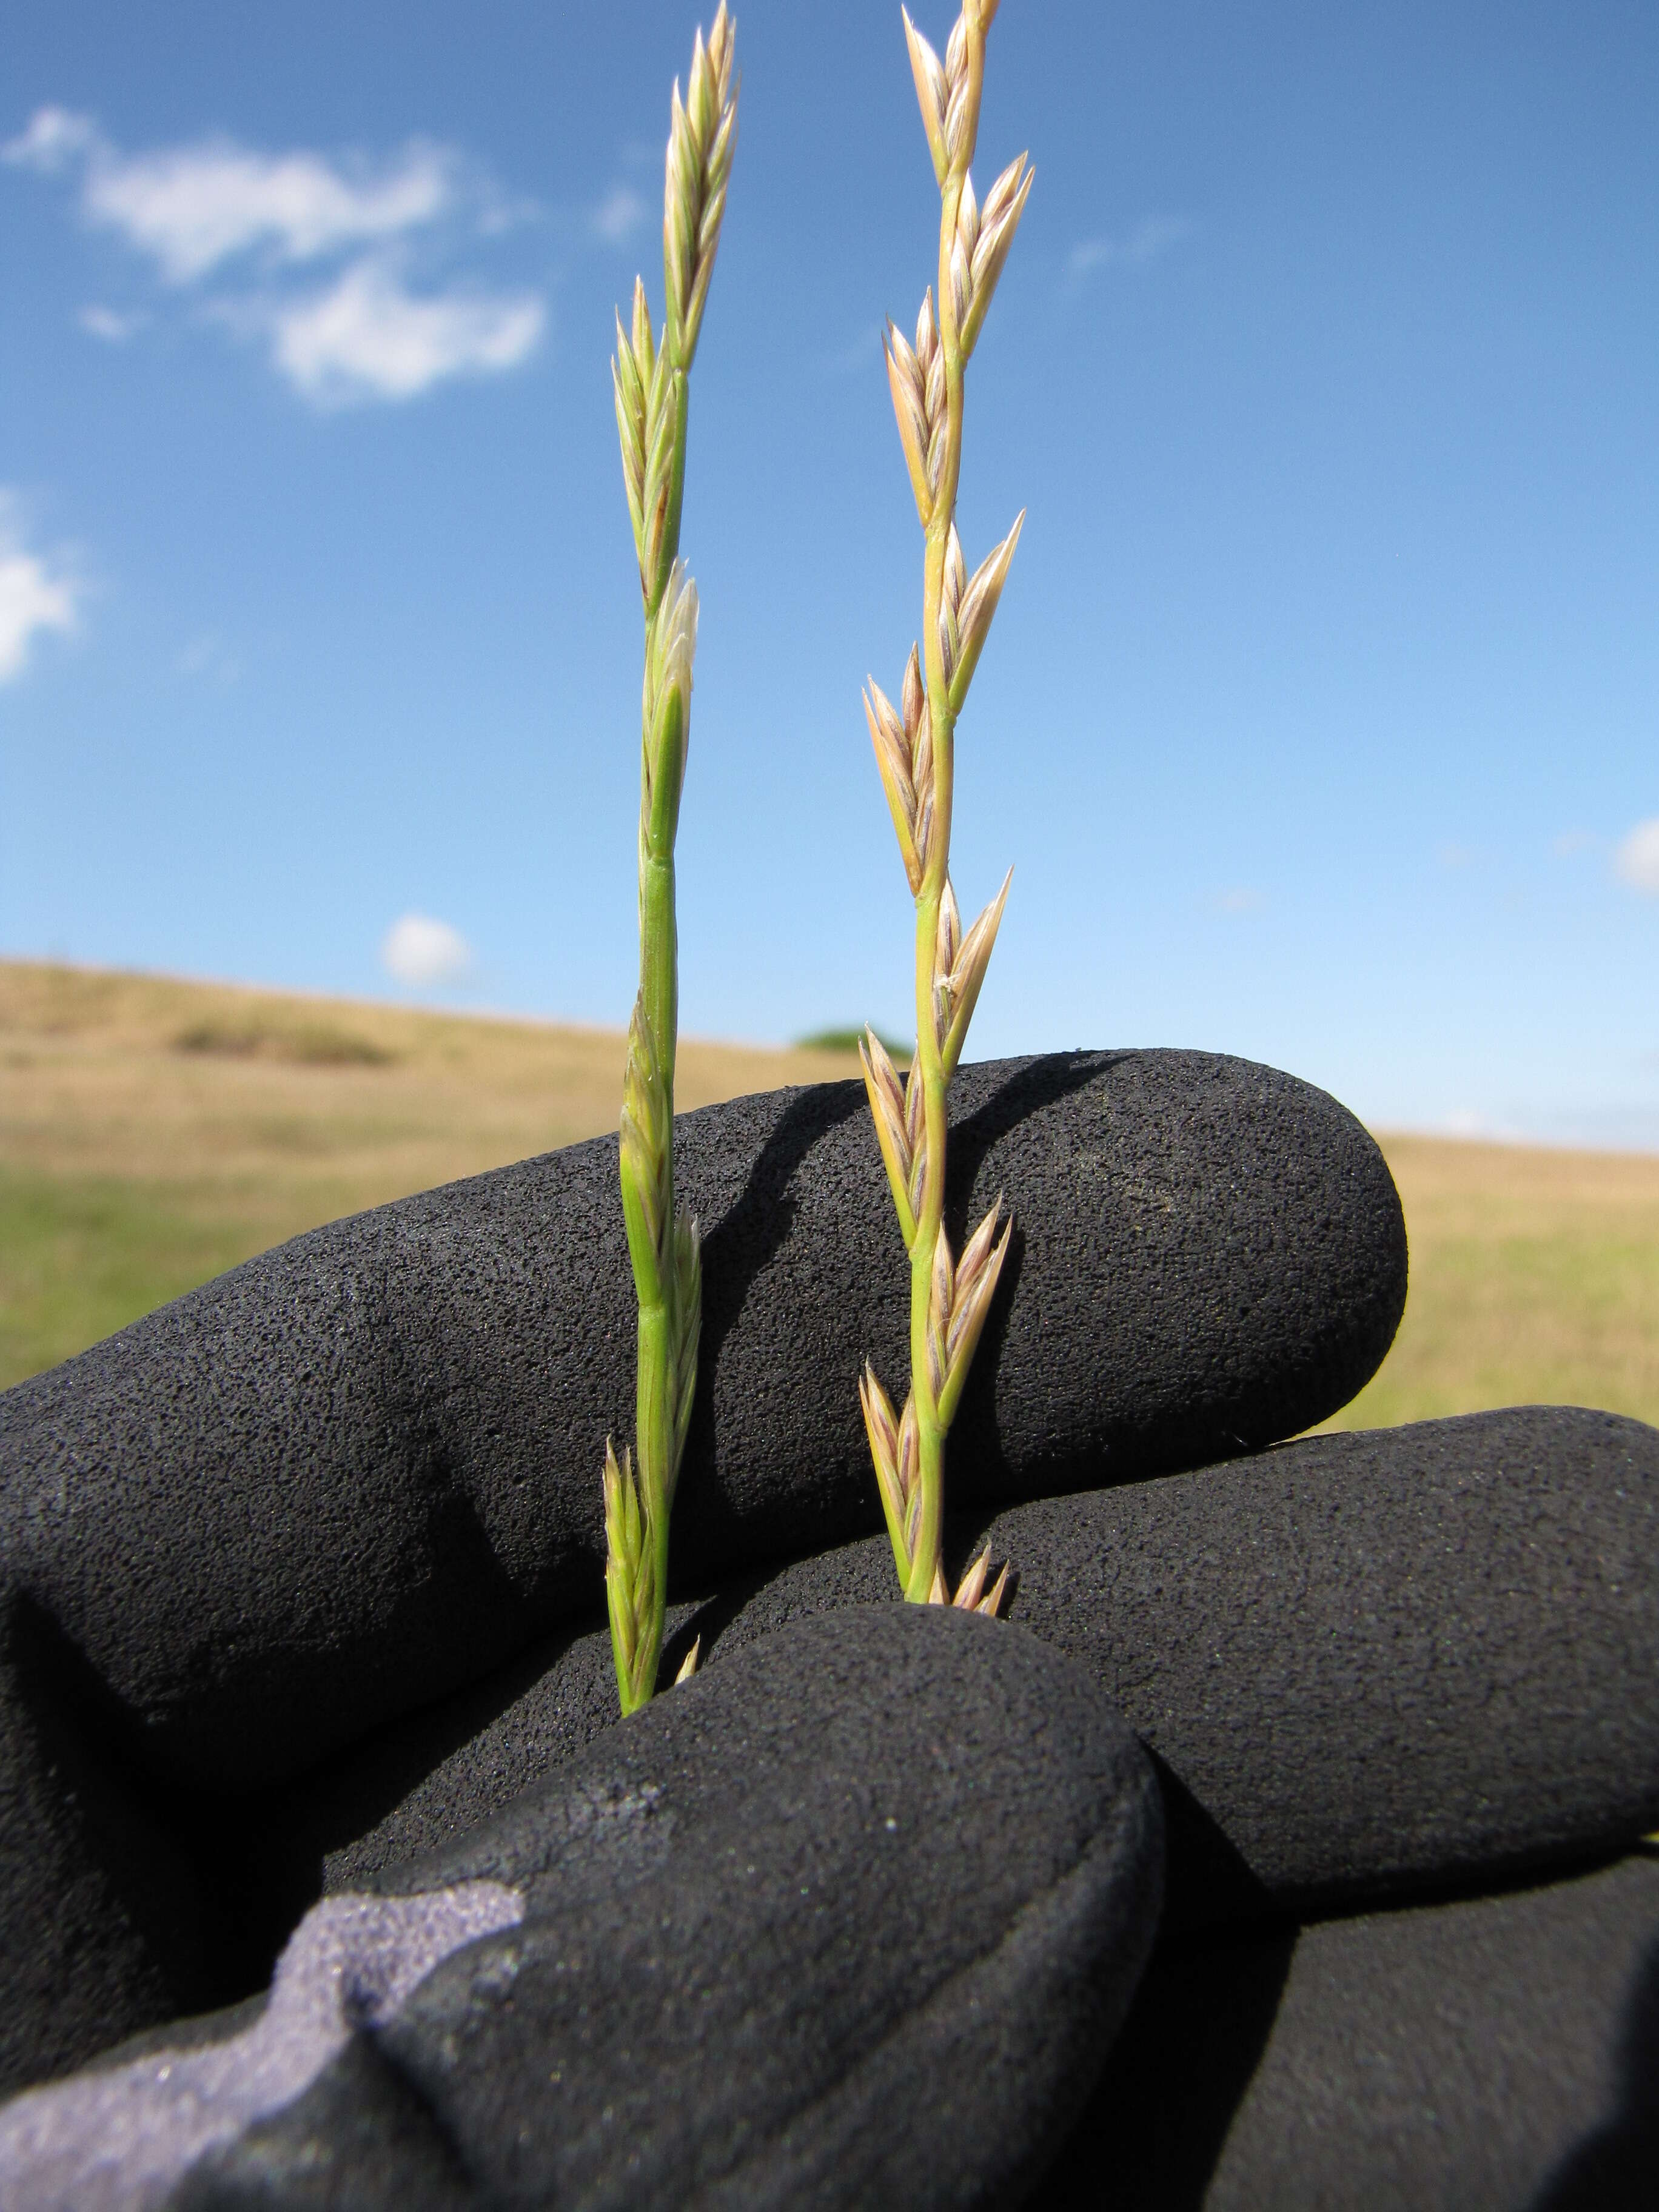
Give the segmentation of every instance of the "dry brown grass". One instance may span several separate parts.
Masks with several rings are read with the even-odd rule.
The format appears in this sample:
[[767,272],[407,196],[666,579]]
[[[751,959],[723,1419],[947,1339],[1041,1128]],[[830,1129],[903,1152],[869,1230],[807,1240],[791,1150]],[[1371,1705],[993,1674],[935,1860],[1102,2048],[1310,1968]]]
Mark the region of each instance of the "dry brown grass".
[[1389,1134],[1380,1139],[1402,1197],[1412,1251],[1407,1310],[1395,1347],[1376,1377],[1331,1426],[1373,1426],[1518,1402],[1574,1402],[1605,1407],[1659,1424],[1659,1157],[1566,1152]]
[[[317,1223],[615,1127],[626,1043],[622,1033],[430,1013],[127,974],[0,961],[0,1385],[40,1370],[210,1274]],[[686,1109],[755,1090],[857,1075],[853,1054],[723,1046],[686,1040],[680,1046],[676,1092]]]
[[[136,975],[0,961],[0,1385],[39,1370],[221,1269],[322,1220],[615,1127],[625,1040],[617,1033],[420,1012]],[[1659,1158],[1528,1150],[1410,1136],[1382,1139],[1403,1198],[1412,1246],[1412,1287],[1400,1339],[1378,1376],[1333,1425],[1366,1426],[1534,1399],[1602,1404],[1659,1423]],[[852,1052],[788,1052],[683,1042],[677,1092],[686,1108],[750,1091],[857,1074]]]

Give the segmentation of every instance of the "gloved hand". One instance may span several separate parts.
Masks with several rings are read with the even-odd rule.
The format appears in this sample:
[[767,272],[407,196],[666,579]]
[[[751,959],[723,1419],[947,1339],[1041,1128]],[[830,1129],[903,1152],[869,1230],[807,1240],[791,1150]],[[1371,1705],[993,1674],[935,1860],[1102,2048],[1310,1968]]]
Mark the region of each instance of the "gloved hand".
[[1073,2118],[1127,2007],[1157,1928],[1162,1860],[1160,1796],[1146,1754],[1080,1668],[1027,1632],[956,1610],[887,1605],[801,1623],[758,1642],[603,1736],[492,1822],[357,1893],[316,1906],[283,1954],[268,2003],[168,2035],[0,2108],[0,2201],[46,2212],[166,2203],[181,2206],[601,2204],[990,2205],[1023,2194]]
[[[219,2081],[276,2081],[279,2094],[168,2171],[184,2203],[368,2202],[371,2174],[417,2203],[582,2201],[796,2203],[1012,2202],[1056,2154],[1044,2203],[1196,2204],[1212,2177],[1240,2202],[1541,2202],[1558,2166],[1607,2204],[1651,2174],[1636,2098],[1659,1899],[1638,1861],[1585,1877],[1659,1819],[1659,1434],[1615,1417],[1542,1407],[1240,1455],[1332,1410],[1381,1358],[1404,1293],[1399,1207],[1374,1146],[1332,1103],[1267,1072],[1192,1055],[1127,1055],[971,1073],[958,1208],[1036,1193],[953,1445],[953,1565],[987,1533],[1020,1576],[1012,1628],[895,1607],[842,1616],[892,1591],[886,1543],[834,1540],[878,1517],[835,1370],[872,1350],[902,1370],[902,1283],[856,1148],[868,1133],[834,1089],[689,1116],[678,1141],[722,1202],[701,1429],[676,1514],[681,1585],[668,1662],[701,1632],[707,1674],[615,1729],[593,1486],[556,1409],[574,1401],[625,1423],[632,1348],[620,1230],[593,1230],[565,1260],[551,1223],[610,1205],[608,1148],[586,1147],[305,1238],[0,1403],[13,1454],[6,1559],[47,1563],[12,1583],[8,1837],[26,2065],[62,2068],[59,2029],[107,2040],[122,2005],[161,2018],[251,1988],[320,1888],[259,2019],[288,2018],[331,1963],[357,1978],[358,2034],[324,2006],[326,2063],[266,2075],[252,2013],[154,2032],[153,2072],[204,2038]],[[791,1759],[874,1786],[882,1755],[859,1730],[923,1714],[906,1776],[1032,1773],[1066,1828],[1077,1785],[1036,1708],[1048,1698],[1112,1741],[1117,1705],[1152,1751],[1170,1829],[1169,1924],[1099,2089],[1061,2145],[1140,1956],[1109,1908],[1101,1973],[1046,1985],[1041,2034],[1009,1991],[945,2004],[961,2034],[903,2076],[925,2172],[884,2167],[885,2125],[791,2133],[770,2047],[796,2015],[824,2025],[801,2077],[866,2111],[846,2006],[867,2027],[904,1980],[888,1916],[931,1932],[930,1883],[982,1897],[988,1862],[1029,1868],[1000,1782],[927,1812],[937,1846],[866,1898],[867,1838],[843,1861],[850,1911],[800,1952],[702,1884],[711,1838],[769,1837],[768,1883],[824,1816]],[[691,1983],[730,1952],[722,1998],[767,2025],[735,2064],[732,2022],[682,2062],[617,1900],[654,1881],[706,1948],[674,1954]],[[858,1672],[889,1634],[989,1663],[996,1695],[956,1715]],[[592,2100],[623,2080],[669,2118],[640,2170],[615,2165]],[[9,2141],[81,2140],[89,2110],[132,2113],[131,2071],[100,2103],[6,2107]],[[597,1321],[551,1389],[534,1352],[592,1271],[623,1286],[586,1292]],[[685,1820],[660,1824],[631,1761],[681,1729]],[[742,1715],[772,1667],[805,1668],[788,1750]],[[1092,1674],[1021,1700],[1006,1684],[1037,1681],[1021,1624]],[[535,1933],[534,1990],[583,1959],[572,1996],[525,2002],[504,1960]],[[1458,1905],[1381,1905],[1554,1875],[1544,1887]],[[541,1534],[513,1476],[541,1453],[550,1501]],[[219,1554],[247,1613],[210,1598]],[[570,2066],[587,2102],[550,2105]],[[1131,1920],[1149,1935],[1144,1856]]]
[[[605,1435],[631,1419],[635,1318],[611,1139],[455,1185],[297,1238],[0,1399],[0,2087],[46,2077],[143,2027],[256,1990],[321,1876],[315,1850],[270,1863],[276,1790],[300,1789],[335,1753],[365,1769],[392,1724],[522,1662],[530,1645],[603,1620],[599,1468]],[[1405,1245],[1397,1195],[1370,1137],[1329,1097],[1273,1071],[1200,1054],[1073,1054],[963,1069],[954,1095],[952,1224],[1007,1194],[1016,1239],[951,1440],[951,1501],[1030,1497],[1195,1464],[1288,1434],[1336,1409],[1381,1361],[1404,1303]],[[908,1279],[860,1087],[851,1083],[745,1100],[685,1117],[675,1139],[681,1188],[704,1223],[704,1317],[697,1405],[674,1516],[674,1571],[690,1592],[747,1562],[807,1552],[881,1526],[854,1387],[863,1358],[906,1367]]]

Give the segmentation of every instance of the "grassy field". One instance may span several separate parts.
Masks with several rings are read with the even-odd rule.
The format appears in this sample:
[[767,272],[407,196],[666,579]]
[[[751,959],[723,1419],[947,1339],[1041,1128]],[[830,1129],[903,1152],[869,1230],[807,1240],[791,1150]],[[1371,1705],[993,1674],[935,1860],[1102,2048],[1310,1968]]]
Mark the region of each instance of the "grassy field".
[[[424,1013],[60,967],[0,962],[0,1387],[40,1370],[235,1261],[318,1222],[614,1127],[623,1048],[620,1034]],[[1377,1377],[1334,1425],[1373,1425],[1533,1399],[1598,1403],[1659,1422],[1659,1158],[1565,1153],[1383,1134],[1382,1141],[1402,1194],[1412,1243],[1412,1291],[1399,1340]],[[855,1073],[845,1050],[773,1051],[684,1042],[679,1057],[679,1102],[689,1108],[748,1091]]]

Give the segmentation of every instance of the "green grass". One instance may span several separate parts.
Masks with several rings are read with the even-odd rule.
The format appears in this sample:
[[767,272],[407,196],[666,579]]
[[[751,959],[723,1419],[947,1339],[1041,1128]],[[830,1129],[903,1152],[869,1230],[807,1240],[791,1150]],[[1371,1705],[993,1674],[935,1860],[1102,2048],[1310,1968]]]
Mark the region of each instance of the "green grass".
[[0,1386],[55,1364],[249,1255],[248,1223],[191,1207],[176,1190],[109,1176],[67,1176],[0,1164]]
[[[866,1033],[862,1027],[830,1029],[816,1031],[796,1041],[799,1049],[855,1054]],[[896,1065],[902,1069],[908,1066],[913,1050],[912,1044],[890,1036],[878,1030],[875,1035]]]

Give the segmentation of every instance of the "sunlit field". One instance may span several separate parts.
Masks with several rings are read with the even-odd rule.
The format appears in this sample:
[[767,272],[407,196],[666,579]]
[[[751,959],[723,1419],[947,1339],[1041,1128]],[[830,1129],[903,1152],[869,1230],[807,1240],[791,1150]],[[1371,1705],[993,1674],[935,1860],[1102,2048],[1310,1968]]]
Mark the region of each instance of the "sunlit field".
[[[624,1050],[621,1034],[424,1012],[38,964],[0,962],[0,1385],[24,1378],[258,1250],[319,1222],[613,1127]],[[1530,1150],[1385,1133],[1381,1139],[1403,1198],[1412,1249],[1411,1293],[1400,1338],[1382,1371],[1335,1425],[1377,1425],[1500,1404],[1549,1400],[1602,1405],[1659,1422],[1659,1158]],[[845,1049],[780,1051],[684,1042],[679,1051],[678,1098],[688,1109],[753,1090],[856,1073]]]

